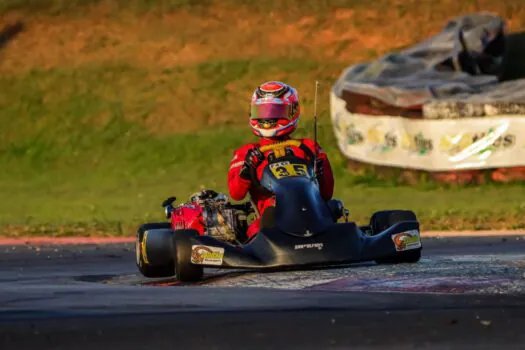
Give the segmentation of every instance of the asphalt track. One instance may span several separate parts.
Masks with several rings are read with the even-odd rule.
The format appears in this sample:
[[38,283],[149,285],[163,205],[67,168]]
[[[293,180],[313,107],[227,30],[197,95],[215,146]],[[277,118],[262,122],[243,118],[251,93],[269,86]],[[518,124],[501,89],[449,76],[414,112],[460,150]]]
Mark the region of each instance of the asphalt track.
[[423,259],[419,264],[388,266],[366,264],[322,270],[294,271],[271,273],[208,272],[209,280],[198,286],[178,285],[173,279],[147,280],[138,276],[134,263],[134,248],[132,244],[51,247],[11,246],[0,247],[0,349],[231,349],[291,349],[525,349],[525,238],[509,237],[426,239]]

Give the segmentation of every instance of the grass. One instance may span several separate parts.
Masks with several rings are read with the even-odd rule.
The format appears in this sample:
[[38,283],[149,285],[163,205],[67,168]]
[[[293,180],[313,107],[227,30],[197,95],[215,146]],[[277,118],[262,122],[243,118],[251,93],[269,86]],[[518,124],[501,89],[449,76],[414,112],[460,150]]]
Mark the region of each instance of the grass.
[[[525,185],[487,185],[479,187],[453,188],[424,183],[414,187],[398,185],[395,180],[381,180],[371,173],[351,174],[337,148],[331,129],[328,112],[328,90],[345,66],[355,62],[372,59],[385,52],[413,43],[441,29],[450,17],[483,8],[491,9],[509,18],[509,28],[516,29],[524,24],[525,14],[518,0],[502,2],[490,1],[396,1],[390,2],[289,0],[278,3],[287,6],[288,11],[274,12],[276,1],[252,2],[240,0],[204,1],[175,0],[157,1],[136,0],[119,1],[3,0],[0,5],[0,28],[17,21],[23,22],[26,29],[0,47],[0,199],[0,234],[13,236],[37,234],[58,235],[128,235],[142,222],[162,219],[160,201],[173,193],[182,201],[203,186],[226,191],[226,174],[233,148],[253,139],[247,127],[246,106],[255,85],[270,78],[286,81],[300,89],[304,117],[298,135],[311,136],[313,80],[321,80],[320,141],[329,153],[336,175],[336,196],[343,199],[351,210],[354,221],[366,222],[372,211],[387,208],[412,208],[418,213],[425,229],[452,229],[525,228]],[[386,21],[391,24],[387,31],[382,24]]]
[[[63,170],[59,170],[63,165],[45,161],[53,170],[30,174],[25,172],[27,179],[15,179],[9,176],[0,180],[1,196],[10,200],[0,202],[0,221],[6,235],[49,234],[59,235],[80,234],[129,234],[141,222],[161,219],[160,201],[172,193],[183,201],[192,192],[204,187],[225,191],[226,174],[232,148],[252,138],[243,129],[236,128],[220,131],[203,131],[197,134],[170,136],[157,140],[138,139],[131,142],[117,139],[112,150],[97,158],[95,149],[85,153]],[[352,212],[352,218],[361,222],[366,222],[372,211],[387,208],[413,208],[421,218],[424,229],[460,229],[525,228],[524,216],[525,212],[525,187],[518,185],[504,186],[494,185],[479,187],[451,189],[437,187],[431,184],[417,187],[393,186],[387,182],[374,179],[371,175],[349,176],[345,173],[343,165],[344,160],[339,156],[329,133],[321,132],[321,138],[332,159],[337,178],[336,191],[338,197],[344,199]],[[36,168],[35,163],[43,158],[36,158],[27,168]],[[95,138],[104,139],[104,135],[91,135]],[[309,134],[306,128],[299,132],[304,135]],[[194,157],[188,156],[188,150],[193,150]],[[87,161],[97,159],[96,165]]]

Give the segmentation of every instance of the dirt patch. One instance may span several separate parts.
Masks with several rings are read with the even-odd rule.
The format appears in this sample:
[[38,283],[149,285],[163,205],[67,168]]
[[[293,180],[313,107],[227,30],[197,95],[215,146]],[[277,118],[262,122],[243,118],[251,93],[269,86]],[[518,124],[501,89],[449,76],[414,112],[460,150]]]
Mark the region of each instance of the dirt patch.
[[381,1],[368,7],[350,9],[336,8],[332,12],[308,14],[293,20],[285,15],[253,11],[249,5],[237,6],[215,4],[200,13],[183,9],[167,13],[148,13],[140,16],[133,12],[115,14],[112,9],[103,4],[86,9],[85,16],[62,15],[51,17],[43,15],[26,15],[11,13],[0,16],[0,28],[18,20],[23,20],[27,29],[7,48],[0,61],[0,71],[24,71],[36,68],[48,68],[79,65],[91,62],[111,62],[118,61],[162,68],[219,59],[234,59],[264,56],[309,56],[321,60],[326,59],[344,61],[349,63],[368,58],[370,50],[381,53],[419,41],[440,30],[451,17],[481,9],[495,12],[505,17],[511,30],[523,27],[525,16],[525,8],[516,6],[515,2],[507,3],[486,0],[474,2],[443,1],[437,4],[412,0],[391,2],[387,6]]

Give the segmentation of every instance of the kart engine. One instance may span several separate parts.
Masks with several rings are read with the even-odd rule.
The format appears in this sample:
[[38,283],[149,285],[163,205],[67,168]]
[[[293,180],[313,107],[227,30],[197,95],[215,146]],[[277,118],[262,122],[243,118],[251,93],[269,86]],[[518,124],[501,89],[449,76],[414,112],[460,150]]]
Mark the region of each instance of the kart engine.
[[202,214],[206,230],[206,234],[221,240],[231,242],[237,242],[239,236],[242,236],[246,231],[247,225],[247,214],[241,210],[236,209],[228,202],[228,198],[224,194],[219,194],[213,191],[205,190],[190,198],[201,206],[203,210]]

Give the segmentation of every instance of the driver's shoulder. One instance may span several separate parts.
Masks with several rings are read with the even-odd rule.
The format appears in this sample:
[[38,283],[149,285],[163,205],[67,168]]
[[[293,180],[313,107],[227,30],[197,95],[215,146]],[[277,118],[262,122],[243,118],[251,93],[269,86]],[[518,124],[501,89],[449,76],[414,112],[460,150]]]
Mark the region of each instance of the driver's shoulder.
[[298,140],[307,147],[314,151],[316,147],[319,148],[320,148],[320,145],[318,143],[311,139],[307,138],[302,138]]

